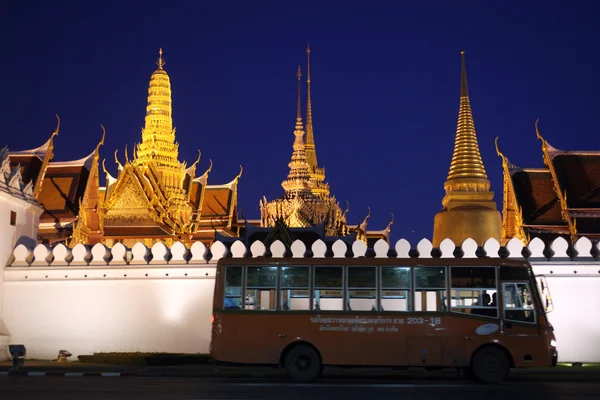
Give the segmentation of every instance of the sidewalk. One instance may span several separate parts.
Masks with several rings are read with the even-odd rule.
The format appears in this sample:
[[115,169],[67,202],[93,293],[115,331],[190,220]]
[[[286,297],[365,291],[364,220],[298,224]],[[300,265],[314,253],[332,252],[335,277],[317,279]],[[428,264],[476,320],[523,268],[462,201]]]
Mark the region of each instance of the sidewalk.
[[[49,361],[25,360],[25,373],[29,376],[93,376],[116,377],[136,376],[141,377],[184,377],[207,378],[283,379],[285,375],[280,368],[264,367],[199,365],[159,366],[132,366],[97,364],[74,362],[60,363]],[[404,380],[454,380],[459,379],[456,369],[449,369],[438,371],[426,371],[420,368],[414,368],[407,370],[394,370],[386,368],[357,368],[349,369],[337,367],[325,367],[322,377],[326,379],[375,379]],[[600,381],[600,366],[584,367],[558,366],[554,368],[512,369],[507,380],[514,381]],[[12,362],[0,362],[0,376],[7,376]]]

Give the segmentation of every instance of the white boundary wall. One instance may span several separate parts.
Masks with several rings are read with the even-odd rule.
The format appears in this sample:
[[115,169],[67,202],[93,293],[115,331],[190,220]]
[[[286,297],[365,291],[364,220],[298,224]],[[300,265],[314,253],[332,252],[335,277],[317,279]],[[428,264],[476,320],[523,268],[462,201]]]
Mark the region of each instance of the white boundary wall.
[[[119,244],[110,249],[100,244],[91,248],[80,244],[71,249],[58,244],[53,250],[43,244],[31,249],[24,245],[17,246],[5,271],[4,320],[12,335],[12,343],[25,343],[30,358],[53,359],[62,348],[71,351],[74,356],[104,351],[184,352],[208,352],[210,340],[210,321],[216,261],[223,257],[263,256],[267,250],[262,242],[254,242],[249,250],[239,241],[233,244],[229,255],[223,243],[215,242],[209,250],[199,241],[188,250],[180,242],[169,248],[157,243],[150,249],[138,242],[131,250]],[[544,257],[544,244],[535,238],[524,251],[523,243],[513,238],[503,249],[493,238],[486,243],[480,256],[498,257],[521,258],[526,254],[537,275],[546,277],[555,307],[549,318],[555,329],[558,343],[559,361],[600,362],[600,348],[595,345],[600,339],[600,319],[596,317],[600,308],[600,263],[592,255],[592,243],[583,237],[574,245],[575,255],[567,256],[567,241],[558,238],[550,247],[551,258]],[[440,245],[438,257],[453,258],[456,247],[448,238]],[[424,238],[415,246],[420,258],[432,257],[432,244]],[[411,245],[402,238],[394,245],[398,258],[408,258]],[[477,244],[468,238],[460,247],[464,257],[476,257]],[[375,244],[375,258],[388,257],[389,244],[382,240]],[[343,258],[348,250],[345,243],[338,241],[332,245],[333,256]],[[314,257],[324,257],[327,249],[324,242],[316,241],[311,248]],[[293,257],[305,257],[306,246],[297,240],[291,247]],[[351,246],[354,257],[365,256],[367,249],[363,242],[357,241]],[[284,256],[285,246],[277,240],[269,249],[273,257]]]

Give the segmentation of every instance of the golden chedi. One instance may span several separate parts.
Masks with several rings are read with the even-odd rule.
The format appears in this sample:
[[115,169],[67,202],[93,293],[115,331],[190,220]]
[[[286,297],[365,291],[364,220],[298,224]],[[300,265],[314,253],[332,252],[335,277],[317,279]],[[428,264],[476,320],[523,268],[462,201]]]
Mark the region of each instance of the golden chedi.
[[448,176],[444,186],[446,193],[442,201],[443,209],[435,215],[434,223],[433,246],[437,248],[444,239],[449,238],[458,245],[468,238],[473,238],[481,247],[490,237],[500,241],[501,237],[501,216],[494,200],[494,194],[490,189],[490,184],[483,164],[478,145],[470,103],[468,91],[464,53],[461,51],[462,59],[460,105],[453,156]]

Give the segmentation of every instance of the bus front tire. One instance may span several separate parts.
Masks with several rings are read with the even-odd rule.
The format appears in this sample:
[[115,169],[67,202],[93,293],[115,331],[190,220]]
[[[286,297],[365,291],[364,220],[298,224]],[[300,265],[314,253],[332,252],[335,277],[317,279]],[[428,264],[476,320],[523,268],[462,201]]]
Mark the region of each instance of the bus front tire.
[[472,360],[471,368],[471,372],[475,379],[484,383],[500,383],[506,376],[510,369],[510,362],[505,352],[499,348],[493,347],[485,347],[477,351]]
[[297,345],[292,348],[285,357],[284,364],[284,370],[287,376],[294,381],[300,383],[307,383],[313,381],[320,375],[322,367],[320,356],[315,349],[307,345]]

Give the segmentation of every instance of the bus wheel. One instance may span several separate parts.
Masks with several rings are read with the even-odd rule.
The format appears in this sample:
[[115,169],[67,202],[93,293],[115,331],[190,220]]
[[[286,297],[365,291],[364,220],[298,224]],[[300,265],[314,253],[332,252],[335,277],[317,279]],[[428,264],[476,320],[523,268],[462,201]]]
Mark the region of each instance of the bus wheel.
[[310,382],[317,378],[320,375],[322,367],[320,357],[316,350],[310,346],[306,345],[297,345],[292,348],[285,357],[284,364],[284,368],[285,372],[289,378],[296,382],[305,383]]
[[486,383],[497,383],[502,381],[508,373],[510,368],[510,362],[505,352],[498,348],[494,347],[484,347],[475,354],[472,361],[471,368],[472,373],[477,380]]

